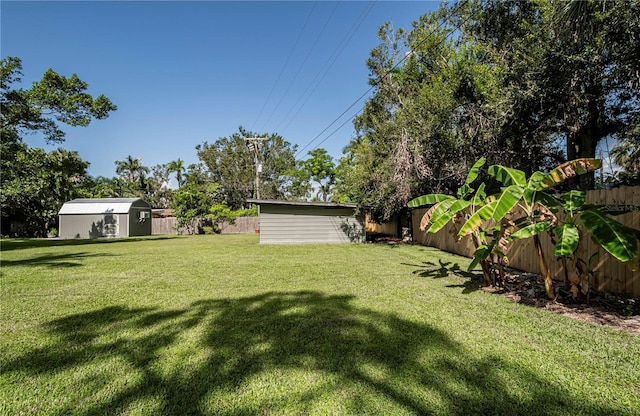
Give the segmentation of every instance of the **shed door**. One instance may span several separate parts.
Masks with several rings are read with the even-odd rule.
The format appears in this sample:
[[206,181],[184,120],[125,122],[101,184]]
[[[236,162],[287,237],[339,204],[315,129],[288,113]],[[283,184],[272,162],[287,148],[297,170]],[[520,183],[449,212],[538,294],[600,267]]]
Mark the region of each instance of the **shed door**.
[[118,237],[119,235],[118,216],[113,214],[104,214],[104,237]]

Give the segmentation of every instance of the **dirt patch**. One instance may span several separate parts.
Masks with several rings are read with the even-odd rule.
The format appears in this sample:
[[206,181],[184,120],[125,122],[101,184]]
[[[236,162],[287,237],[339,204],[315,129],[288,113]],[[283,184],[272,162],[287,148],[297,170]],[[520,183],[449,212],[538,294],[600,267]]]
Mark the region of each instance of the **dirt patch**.
[[590,291],[585,302],[577,302],[570,294],[561,289],[556,299],[552,300],[547,298],[542,277],[535,274],[512,271],[508,273],[505,288],[497,288],[482,286],[484,282],[480,280],[475,282],[481,290],[497,294],[518,303],[547,310],[570,318],[607,326],[635,334],[640,334],[640,299],[631,299],[604,292]]

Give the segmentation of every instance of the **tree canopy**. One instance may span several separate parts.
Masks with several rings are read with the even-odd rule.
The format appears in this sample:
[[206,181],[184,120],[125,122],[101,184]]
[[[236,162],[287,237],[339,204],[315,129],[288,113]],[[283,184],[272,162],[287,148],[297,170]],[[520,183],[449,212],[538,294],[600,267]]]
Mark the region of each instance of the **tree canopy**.
[[315,198],[324,202],[331,200],[336,180],[337,170],[333,159],[324,148],[318,148],[308,152],[308,158],[298,162],[298,167],[297,172],[293,175],[296,188],[301,196],[308,197],[310,193],[314,195],[311,199]]
[[[485,0],[456,2],[419,18],[410,31],[394,30],[388,23],[379,30],[380,45],[373,49],[367,64],[374,93],[354,122],[358,134],[348,145],[340,167],[343,177],[339,190],[340,195],[370,207],[374,218],[382,221],[402,209],[411,198],[424,193],[451,193],[462,184],[466,173],[475,160],[485,156],[488,163],[512,166],[527,173],[548,169],[567,159],[595,156],[597,145],[607,137],[624,144],[632,139],[640,121],[640,5],[636,2],[578,2]],[[580,176],[579,188],[587,189],[594,186],[593,173]]]
[[14,88],[14,84],[20,83],[22,75],[22,60],[17,57],[7,57],[0,60],[0,104],[2,108],[0,119],[0,128],[3,142],[20,142],[25,134],[41,133],[47,143],[59,143],[64,141],[65,133],[59,128],[59,123],[75,126],[88,126],[93,119],[103,119],[108,117],[110,112],[115,111],[117,107],[108,98],[102,94],[94,98],[86,92],[88,85],[75,74],[68,78],[49,69],[44,74],[41,80],[33,83],[30,89]]
[[58,210],[65,201],[83,195],[89,163],[82,160],[77,153],[60,149],[50,152],[37,148],[30,148],[23,142],[26,134],[40,134],[47,143],[59,143],[64,141],[65,134],[59,125],[86,126],[94,119],[105,119],[116,107],[106,96],[100,95],[94,98],[86,92],[88,85],[75,74],[68,78],[50,69],[45,72],[41,80],[33,83],[30,89],[23,89],[15,86],[21,82],[22,72],[22,61],[16,57],[7,57],[0,60],[0,134],[2,158],[0,162],[1,173],[0,190],[1,231],[3,235],[44,236],[54,224]]
[[247,208],[246,201],[255,195],[256,164],[254,158],[254,149],[248,147],[246,138],[257,137],[267,137],[260,145],[258,151],[258,161],[261,168],[259,185],[261,198],[270,199],[283,199],[290,191],[290,172],[296,167],[295,156],[296,147],[277,134],[261,135],[247,131],[240,127],[238,132],[228,137],[223,137],[211,144],[206,142],[196,147],[198,156],[207,168],[212,182],[220,184],[222,193],[225,197],[225,202],[233,209]]

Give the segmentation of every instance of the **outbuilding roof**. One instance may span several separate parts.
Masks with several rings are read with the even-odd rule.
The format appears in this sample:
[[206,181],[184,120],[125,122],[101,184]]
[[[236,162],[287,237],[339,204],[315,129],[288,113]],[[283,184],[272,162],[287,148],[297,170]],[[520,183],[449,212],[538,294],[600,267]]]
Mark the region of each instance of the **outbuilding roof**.
[[84,199],[76,199],[66,202],[61,208],[58,214],[60,215],[69,214],[117,214],[128,213],[134,203],[140,201],[147,205],[149,204],[139,198],[88,198]]
[[348,203],[324,202],[291,201],[283,200],[274,200],[252,199],[248,199],[247,202],[260,205],[278,205],[301,206],[317,207],[336,208],[357,208],[358,204]]

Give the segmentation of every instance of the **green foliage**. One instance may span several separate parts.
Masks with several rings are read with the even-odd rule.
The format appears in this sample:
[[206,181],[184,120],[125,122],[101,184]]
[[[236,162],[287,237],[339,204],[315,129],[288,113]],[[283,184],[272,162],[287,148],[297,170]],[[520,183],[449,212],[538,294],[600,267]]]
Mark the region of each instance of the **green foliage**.
[[182,159],[178,158],[179,159],[169,162],[167,169],[169,173],[175,173],[176,178],[178,186],[179,187],[183,185],[185,180],[184,175],[186,169],[184,165],[184,161]]
[[255,171],[254,150],[247,147],[246,137],[269,137],[260,145],[258,156],[262,169],[260,176],[260,196],[264,199],[283,199],[289,193],[290,176],[287,174],[295,169],[295,160],[294,156],[296,147],[277,134],[261,135],[247,131],[240,127],[238,132],[228,137],[222,137],[212,144],[206,142],[196,147],[197,153],[199,158],[207,168],[212,180],[221,186],[220,192],[227,204],[233,209],[247,208],[247,199],[254,197],[255,185]]
[[489,285],[503,285],[505,277],[503,264],[504,254],[502,248],[498,243],[503,239],[499,227],[495,227],[487,230],[480,229],[483,222],[495,217],[499,205],[503,211],[508,206],[513,206],[518,201],[512,195],[515,191],[505,192],[506,197],[501,198],[502,203],[494,198],[485,200],[485,184],[481,183],[476,190],[470,186],[478,178],[480,169],[485,163],[487,159],[481,158],[473,164],[462,186],[456,192],[457,198],[441,194],[428,194],[409,201],[408,206],[413,207],[435,204],[432,208],[427,211],[421,222],[421,229],[425,230],[428,223],[432,224],[426,232],[435,233],[442,229],[446,224],[455,219],[457,223],[463,223],[458,232],[459,237],[471,234],[473,243],[476,249],[474,253],[474,259],[469,266],[469,271],[480,263],[485,281]]
[[3,235],[36,236],[46,236],[47,230],[56,224],[58,211],[64,202],[79,196],[84,196],[88,163],[81,160],[77,153],[59,149],[48,153],[43,149],[31,149],[24,144],[23,137],[27,134],[41,134],[47,143],[59,143],[64,141],[65,132],[60,129],[58,122],[73,126],[88,126],[93,119],[104,119],[117,107],[103,95],[94,98],[86,92],[88,85],[75,74],[68,78],[50,69],[46,71],[41,80],[33,83],[30,89],[24,90],[13,85],[21,82],[22,62],[18,57],[7,57],[0,60],[0,136],[1,168],[0,191],[1,231]]
[[[625,170],[615,177],[619,183],[638,184],[637,140],[640,123],[640,10],[637,2],[524,1],[510,2],[491,0],[446,3],[437,11],[420,17],[409,31],[392,29],[388,23],[379,30],[380,44],[372,50],[367,64],[374,93],[354,122],[358,134],[345,149],[345,179],[340,185],[340,194],[371,208],[374,219],[388,219],[416,196],[431,193],[452,194],[463,186],[464,176],[472,162],[484,155],[489,165],[502,165],[517,170],[496,172],[499,181],[515,174],[505,185],[524,185],[520,181],[538,171],[545,172],[566,160],[594,158],[598,144],[606,137],[618,140],[620,161]],[[564,188],[593,189],[593,170],[588,170],[565,183]]]
[[114,162],[116,166],[116,172],[120,177],[121,179],[131,183],[137,182],[142,185],[145,178],[150,171],[148,167],[141,164],[141,157],[133,158],[130,154],[123,160],[119,160]]
[[554,255],[557,257],[565,257],[573,255],[578,247],[580,240],[579,231],[575,224],[571,223],[565,223],[555,228],[554,232],[557,237],[557,242],[554,248]]
[[324,202],[330,201],[332,196],[333,189],[336,183],[337,168],[332,158],[323,147],[308,152],[308,158],[298,162],[298,167],[293,176],[296,182],[296,187],[308,197],[308,193],[315,189],[316,191],[316,198]]
[[236,211],[236,215],[238,218],[243,217],[257,217],[259,213],[258,212],[258,206],[254,204],[251,208],[247,208],[241,209]]
[[209,209],[209,213],[204,217],[210,221],[211,221],[214,230],[217,232],[219,231],[219,227],[221,223],[227,223],[234,224],[235,220],[238,216],[239,211],[234,211],[224,202],[223,202],[213,204]]
[[210,210],[214,204],[221,203],[219,194],[220,186],[215,183],[206,185],[191,181],[187,181],[187,183],[175,191],[171,205],[177,220],[177,228],[187,227],[193,234],[197,226],[196,221],[205,218],[211,214]]
[[[547,173],[535,172],[527,179],[525,172],[499,165],[489,166],[488,172],[504,185],[500,192],[484,200],[484,186],[480,185],[475,196],[471,195],[472,189],[466,181],[464,191],[458,191],[459,196],[470,197],[474,204],[469,201],[439,194],[432,194],[419,197],[409,202],[409,207],[435,204],[427,213],[423,222],[432,222],[428,232],[437,232],[447,223],[458,217],[464,218],[457,237],[462,237],[471,234],[476,248],[471,266],[481,263],[487,283],[492,283],[492,279],[487,278],[492,266],[485,262],[490,258],[492,263],[503,258],[507,242],[516,239],[533,238],[540,260],[541,273],[545,280],[548,296],[555,298],[553,279],[546,264],[539,237],[539,233],[550,232],[555,240],[554,255],[563,258],[571,258],[573,268],[570,272],[564,259],[566,285],[576,295],[588,291],[588,263],[574,255],[580,243],[581,235],[576,225],[579,221],[591,235],[595,242],[621,262],[631,262],[639,258],[638,243],[640,231],[627,227],[607,216],[600,208],[586,205],[586,192],[576,190],[570,191],[557,198],[545,192],[547,188],[558,185],[578,175],[584,174],[601,167],[601,160],[586,158],[564,163]],[[562,206],[566,217],[563,223],[557,225],[559,218],[553,213]],[[521,209],[521,217],[503,221],[508,214],[513,214],[516,207]],[[483,231],[482,227],[491,219],[499,225]],[[472,180],[479,175],[474,170],[469,176]]]
[[45,237],[49,228],[57,226],[57,214],[63,203],[74,198],[85,196],[83,187],[86,176],[86,171],[89,164],[81,159],[77,152],[71,152],[61,149],[48,152],[40,148],[30,148],[23,144],[17,144],[18,149],[10,158],[1,160],[2,172],[2,185],[0,189],[0,202],[2,231],[2,235]]
[[632,261],[638,257],[638,240],[640,240],[640,232],[625,226],[609,217],[599,209],[595,208],[589,208],[580,213],[580,218],[582,223],[591,234],[595,242],[618,260],[624,262]]
[[0,60],[0,84],[2,91],[0,97],[0,103],[2,107],[1,128],[2,142],[13,141],[21,141],[23,135],[38,132],[42,134],[48,143],[58,143],[64,141],[65,133],[57,126],[58,122],[73,126],[88,126],[92,119],[103,119],[118,108],[105,96],[100,95],[94,99],[91,95],[85,92],[89,86],[75,74],[68,78],[58,74],[51,69],[47,70],[40,81],[34,82],[31,88],[27,90],[11,88],[13,84],[21,82],[22,70],[22,63],[19,57],[7,57]]

